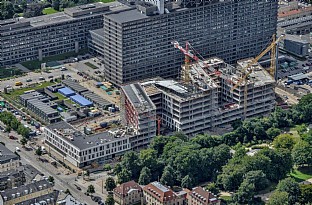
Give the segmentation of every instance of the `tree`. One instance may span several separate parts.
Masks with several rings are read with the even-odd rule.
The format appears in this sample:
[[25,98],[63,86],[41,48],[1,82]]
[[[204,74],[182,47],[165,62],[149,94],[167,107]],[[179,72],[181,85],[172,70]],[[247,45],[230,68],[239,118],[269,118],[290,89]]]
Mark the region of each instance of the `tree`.
[[140,162],[139,158],[138,153],[134,152],[135,151],[131,151],[126,153],[125,154],[122,159],[121,164],[121,165],[123,169],[127,169],[131,173],[130,178],[134,179],[138,179],[140,172],[141,169]]
[[273,144],[276,149],[282,148],[290,150],[292,150],[292,149],[296,142],[295,138],[292,135],[288,134],[282,134],[278,136],[274,139]]
[[269,184],[269,183],[268,179],[267,179],[265,174],[261,170],[258,170],[254,171],[250,171],[246,173],[245,178],[244,180],[249,181],[249,182],[254,184],[255,190],[255,191],[259,191],[265,189]]
[[6,126],[5,131],[6,132],[10,133],[12,129],[11,128],[10,126]]
[[255,193],[255,186],[254,184],[249,182],[248,180],[244,180],[240,186],[238,190],[233,196],[233,201],[238,203],[239,204],[250,204],[253,200]]
[[291,205],[296,203],[297,202],[300,195],[300,189],[299,185],[294,179],[290,178],[288,178],[281,180],[278,184],[276,190],[282,192],[287,192],[288,194],[288,203],[291,204]]
[[112,191],[115,187],[116,189],[116,184],[114,179],[112,177],[108,177],[106,180],[105,185],[105,187],[107,191]]
[[23,16],[27,18],[34,17],[42,15],[42,11],[44,8],[44,4],[42,3],[38,3],[38,2],[36,3],[32,3],[26,6],[28,7],[24,10]]
[[95,194],[95,189],[93,185],[89,185],[87,189],[87,193],[93,194],[94,192]]
[[27,0],[22,0],[20,5],[23,10],[24,11],[27,7]]
[[70,193],[69,189],[66,189],[64,193],[70,195],[71,195],[71,191]]
[[112,169],[111,165],[109,164],[105,164],[103,167],[104,171],[108,171]]
[[220,192],[219,188],[217,186],[214,182],[210,183],[206,186],[206,189],[216,195],[218,195]]
[[20,143],[23,145],[21,146],[25,146],[27,144],[28,140],[24,137],[20,140]]
[[182,188],[186,188],[191,189],[193,187],[194,183],[192,177],[190,175],[186,175],[185,178],[184,176],[181,182],[181,184]]
[[13,17],[14,13],[14,7],[12,3],[13,2],[7,1],[1,1],[0,8],[0,18],[5,19],[9,19]]
[[308,202],[312,203],[312,184],[301,184],[300,187],[301,194],[299,200],[301,204],[307,203]]
[[122,171],[117,174],[118,179],[118,183],[121,184],[127,182],[131,180],[131,172],[126,169],[122,169]]
[[120,163],[116,164],[113,170],[114,174],[116,175],[122,171],[122,167]]
[[312,165],[312,146],[307,142],[303,141],[299,141],[294,147],[292,151],[292,157],[295,164],[299,166],[308,165]]
[[143,151],[142,149],[139,155],[139,159],[141,167],[147,167],[152,170],[155,166],[156,168],[156,163],[157,155],[156,151],[152,149],[144,149]]
[[281,130],[278,128],[273,127],[269,128],[266,132],[266,133],[269,139],[273,140],[274,138],[281,134]]
[[115,203],[114,199],[112,195],[108,195],[105,201],[105,204],[108,205],[114,205]]
[[175,178],[174,169],[169,165],[167,165],[164,169],[163,173],[160,179],[160,182],[165,185],[169,186],[173,186],[174,184]]
[[53,9],[57,10],[58,12],[60,9],[60,0],[52,0],[52,5]]
[[286,205],[290,204],[288,202],[288,194],[287,192],[275,191],[270,197],[268,202],[267,205]]
[[143,167],[143,169],[141,171],[138,183],[141,185],[148,185],[146,184],[150,183],[151,179],[151,172],[149,168],[147,167]]
[[49,176],[48,179],[48,181],[52,183],[53,185],[54,183],[54,177],[53,176]]
[[37,154],[35,155],[41,156],[42,154],[42,152],[41,147],[38,147],[35,152]]

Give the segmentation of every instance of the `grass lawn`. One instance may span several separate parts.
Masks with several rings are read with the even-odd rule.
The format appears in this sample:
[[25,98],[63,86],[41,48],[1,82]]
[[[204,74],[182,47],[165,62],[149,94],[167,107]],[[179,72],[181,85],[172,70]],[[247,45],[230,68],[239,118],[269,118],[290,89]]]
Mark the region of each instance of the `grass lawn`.
[[61,94],[57,92],[52,94],[54,94],[54,95],[58,97],[59,100],[63,100],[67,98],[68,97],[66,97]]
[[6,97],[13,100],[17,98],[19,95],[24,94],[25,91],[33,90],[47,87],[48,86],[55,84],[55,83],[48,82],[44,82],[37,85],[38,86],[24,88],[18,89],[16,89],[8,94],[3,94],[4,98],[6,98]]
[[42,13],[46,15],[55,13],[59,12],[57,11],[51,7],[49,7],[44,9],[43,9]]
[[297,131],[295,127],[294,127],[290,129],[289,133],[290,133],[296,138],[300,138],[300,136]]
[[4,68],[0,68],[0,78],[6,78],[16,76],[21,75],[23,72],[17,68],[10,68],[6,69]]
[[84,64],[93,69],[98,69],[98,67],[93,64],[89,62],[88,62],[84,63]]
[[57,55],[46,57],[41,61],[37,60],[28,61],[21,63],[24,66],[30,70],[42,69],[41,68],[41,64],[53,61],[58,61],[67,59],[71,57],[76,57],[77,55],[81,55],[85,54],[87,50],[81,50],[77,53],[74,52],[74,51]]
[[232,197],[230,196],[221,196],[219,197],[225,201],[231,201],[232,199]]
[[300,167],[294,170],[294,171],[290,173],[290,176],[295,179],[295,180],[299,182],[304,181],[308,179],[312,178],[312,167]]

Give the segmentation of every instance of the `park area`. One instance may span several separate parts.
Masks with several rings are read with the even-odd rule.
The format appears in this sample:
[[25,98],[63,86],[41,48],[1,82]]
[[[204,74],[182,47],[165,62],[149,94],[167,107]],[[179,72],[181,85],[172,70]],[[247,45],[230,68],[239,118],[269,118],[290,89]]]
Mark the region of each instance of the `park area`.
[[23,72],[17,68],[0,68],[0,78],[3,79],[15,76],[19,76],[23,74]]

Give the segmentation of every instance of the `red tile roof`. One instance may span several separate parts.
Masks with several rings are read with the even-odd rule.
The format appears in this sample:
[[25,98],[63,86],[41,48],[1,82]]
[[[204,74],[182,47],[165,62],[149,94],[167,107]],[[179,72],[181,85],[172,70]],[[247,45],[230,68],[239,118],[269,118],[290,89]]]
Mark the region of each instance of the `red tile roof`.
[[170,189],[158,182],[152,182],[144,187],[143,190],[148,193],[152,195],[153,197],[157,199],[161,202],[169,201],[173,200],[177,197],[175,193]]
[[142,191],[142,189],[139,184],[132,180],[132,181],[127,182],[122,184],[118,186],[113,190],[114,192],[115,193],[119,195],[126,196],[126,195],[130,189],[136,189],[140,191]]
[[196,187],[189,191],[188,190],[188,195],[192,196],[192,197],[197,199],[197,200],[201,201],[202,204],[206,204],[207,205],[212,203],[217,203],[218,201],[214,195],[210,192],[205,190],[201,187]]

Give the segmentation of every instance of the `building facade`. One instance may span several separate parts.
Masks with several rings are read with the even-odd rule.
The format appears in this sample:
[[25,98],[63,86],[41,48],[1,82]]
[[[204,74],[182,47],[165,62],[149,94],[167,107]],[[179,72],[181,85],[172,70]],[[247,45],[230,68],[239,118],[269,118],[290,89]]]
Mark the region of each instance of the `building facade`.
[[103,14],[109,11],[109,4],[95,3],[71,8],[67,8],[62,12],[30,18],[22,18],[0,21],[0,66],[9,65],[25,61],[41,59],[48,56],[56,55],[68,52],[78,52],[79,50],[87,48],[87,38],[89,30],[99,29],[103,27]]
[[140,204],[142,201],[143,195],[143,191],[140,185],[138,184],[134,181],[129,181],[118,186],[113,190],[114,194],[114,199],[117,204],[121,205],[125,205]]
[[189,41],[198,52],[205,57],[218,56],[222,58],[227,62],[233,63],[237,60],[258,55],[271,39],[272,35],[276,33],[278,0],[266,1],[247,0],[239,1],[211,1],[205,0],[196,6],[193,1],[183,1],[182,6],[175,3],[169,4],[162,4],[165,12],[162,14],[154,15],[154,13],[159,13],[157,7],[153,1],[146,2],[139,5],[135,8],[104,15],[104,68],[107,79],[115,84],[119,85],[148,78],[159,76],[166,78],[178,76],[183,56],[181,52],[174,48],[171,42],[176,41],[182,42]]
[[309,42],[306,41],[301,39],[300,37],[287,35],[286,38],[285,40],[284,38],[284,49],[288,52],[296,56],[301,57],[305,57],[309,55],[308,48],[309,50]]
[[185,205],[186,203],[186,192],[182,191],[177,193],[173,191],[169,188],[165,186],[158,182],[153,182],[149,184],[145,186],[144,186],[143,190],[144,196],[144,204],[149,205],[166,205],[170,204],[181,205]]
[[[247,88],[248,94],[246,99],[247,103],[246,109],[244,108],[245,100],[244,93],[245,85],[238,86],[233,92],[230,91],[233,86],[239,79],[241,67],[244,67],[252,59],[246,59],[238,62],[238,66],[234,67],[217,58],[210,58],[205,61],[207,67],[202,68],[199,64],[195,63],[191,65],[190,77],[191,81],[188,83],[181,81],[169,80],[165,80],[158,78],[147,80],[140,83],[150,99],[156,107],[156,113],[161,119],[162,130],[180,131],[190,136],[198,134],[204,133],[216,127],[224,126],[238,119],[247,118],[269,114],[274,108],[275,103],[274,84],[274,78],[258,64],[254,66],[254,72],[250,74],[250,80],[247,81]],[[213,68],[219,71],[220,75],[216,76],[212,76],[207,68]],[[133,101],[129,97],[127,101]],[[137,107],[143,107],[138,104]],[[156,126],[156,119],[154,123]]]
[[201,187],[196,187],[191,190],[188,190],[187,193],[187,204],[190,205],[219,205],[221,204],[221,200],[218,199],[217,196]]
[[12,152],[2,144],[0,142],[0,173],[3,172],[9,171],[10,170],[14,170],[20,167],[20,157],[16,155],[16,154]]

